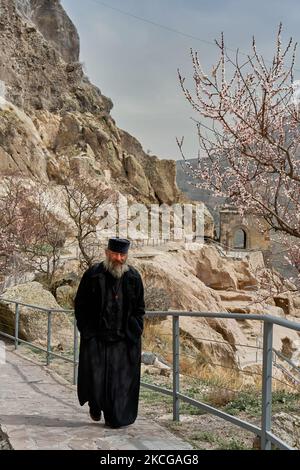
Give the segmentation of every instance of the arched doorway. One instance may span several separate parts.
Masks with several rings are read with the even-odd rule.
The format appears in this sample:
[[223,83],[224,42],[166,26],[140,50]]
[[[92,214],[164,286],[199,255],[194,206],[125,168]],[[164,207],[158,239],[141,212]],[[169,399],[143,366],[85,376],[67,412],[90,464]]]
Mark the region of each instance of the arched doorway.
[[233,248],[236,249],[246,249],[247,245],[247,236],[245,230],[244,231],[241,227],[234,232],[233,243]]

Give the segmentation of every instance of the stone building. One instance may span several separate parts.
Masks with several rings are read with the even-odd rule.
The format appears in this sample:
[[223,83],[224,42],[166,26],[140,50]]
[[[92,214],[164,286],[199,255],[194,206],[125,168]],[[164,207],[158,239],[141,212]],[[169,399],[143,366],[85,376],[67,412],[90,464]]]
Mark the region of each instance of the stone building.
[[247,214],[242,217],[239,213],[237,209],[232,206],[226,205],[219,210],[220,218],[220,231],[219,242],[226,250],[251,251],[259,250],[264,253],[268,253],[270,249],[270,237],[269,228],[266,222],[261,218],[252,214]]

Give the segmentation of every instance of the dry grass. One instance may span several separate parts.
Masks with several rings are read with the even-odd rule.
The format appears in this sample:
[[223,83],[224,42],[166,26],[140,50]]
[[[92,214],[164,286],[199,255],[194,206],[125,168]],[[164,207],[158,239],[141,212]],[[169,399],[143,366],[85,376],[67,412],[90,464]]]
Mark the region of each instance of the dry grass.
[[155,319],[145,319],[145,322],[143,336],[143,350],[148,351],[155,352],[164,355],[165,360],[168,360],[168,357],[172,357],[172,331],[169,330],[163,322],[157,318]]
[[[261,375],[261,368],[259,365],[252,370],[248,369],[243,370],[215,365],[207,364],[207,358],[203,357],[203,353],[195,348],[195,345],[182,333],[180,340],[181,347],[180,356],[180,373],[182,377],[181,381],[183,382],[195,379],[207,385],[206,400],[213,405],[225,405],[234,399],[237,394],[241,392],[252,392],[255,394],[261,393],[262,378]],[[165,319],[146,319],[143,337],[143,350],[152,352],[163,357],[171,367],[173,362],[172,341],[172,327],[170,322],[161,321]],[[299,392],[295,386],[294,387],[287,382],[274,377],[273,384],[273,391]]]

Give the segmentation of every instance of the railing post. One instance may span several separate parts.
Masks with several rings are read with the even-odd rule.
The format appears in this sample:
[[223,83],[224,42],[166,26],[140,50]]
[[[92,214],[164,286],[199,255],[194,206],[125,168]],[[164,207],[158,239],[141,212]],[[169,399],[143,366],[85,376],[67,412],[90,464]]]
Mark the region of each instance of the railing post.
[[19,349],[18,348],[18,344],[19,328],[19,305],[17,302],[15,305],[15,350]]
[[78,352],[78,332],[76,320],[75,315],[74,316],[74,345],[73,358],[74,362],[73,373],[73,384],[76,385],[77,385],[78,372],[78,360],[79,356]]
[[271,418],[272,396],[272,352],[273,342],[273,323],[268,321],[264,321],[263,338],[263,360],[262,383],[262,423],[261,446],[261,450],[271,450],[271,441],[267,437],[265,433],[271,431]]
[[51,365],[50,364],[51,358],[51,342],[52,324],[51,322],[52,318],[52,312],[50,311],[48,311],[48,318],[47,337],[47,366]]
[[173,421],[179,421],[179,399],[178,395],[179,391],[179,315],[173,317]]

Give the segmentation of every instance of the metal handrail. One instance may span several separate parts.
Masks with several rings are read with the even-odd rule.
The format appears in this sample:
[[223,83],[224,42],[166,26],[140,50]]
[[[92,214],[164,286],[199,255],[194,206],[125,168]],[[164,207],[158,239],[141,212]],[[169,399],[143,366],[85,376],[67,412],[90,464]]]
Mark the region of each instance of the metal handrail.
[[[19,343],[26,344],[46,353],[46,363],[49,367],[52,357],[56,357],[62,359],[67,362],[73,363],[73,384],[76,385],[77,383],[78,369],[79,357],[78,338],[79,334],[74,316],[73,320],[74,324],[73,343],[73,359],[63,355],[52,352],[51,348],[52,326],[52,314],[59,313],[74,314],[74,311],[70,309],[64,309],[46,308],[35,305],[9,299],[0,296],[0,301],[7,303],[15,304],[15,335],[13,336],[1,331],[0,330],[0,335],[15,341],[15,350],[18,349]],[[20,306],[24,306],[39,311],[43,314],[47,314],[47,349],[38,346],[31,342],[23,340],[19,338]]]
[[284,361],[286,362],[294,369],[299,373],[300,373],[300,367],[295,364],[294,362],[279,351],[273,348],[273,350],[274,354]]
[[[298,331],[300,331],[300,324],[284,319],[269,315],[259,314],[228,313],[218,312],[195,312],[173,311],[146,311],[146,317],[167,316],[171,316],[173,324],[172,332],[173,336],[173,390],[168,390],[159,386],[140,382],[143,386],[150,389],[173,397],[173,421],[179,421],[180,417],[180,400],[188,403],[209,413],[213,414],[226,420],[255,434],[261,438],[261,449],[270,450],[272,444],[281,449],[293,450],[293,448],[274,435],[271,431],[272,380],[273,331],[274,324]],[[180,336],[179,321],[180,317],[217,318],[223,318],[241,320],[255,320],[263,322],[263,359],[262,382],[262,409],[261,428],[252,424],[237,418],[209,405],[190,398],[180,393],[180,364],[179,360],[180,350]],[[74,315],[74,331],[73,360],[61,355],[51,352],[51,322],[52,314],[56,312],[65,313],[74,313],[73,310],[45,308],[9,299],[6,299],[0,296],[0,301],[15,304],[15,336],[0,331],[0,335],[13,339],[15,342],[15,349],[17,349],[19,343],[25,343],[30,345],[47,353],[47,365],[49,365],[52,356],[58,357],[72,363],[74,368],[73,383],[77,384],[79,348],[78,347],[78,332]],[[19,322],[20,316],[19,307],[20,305],[36,309],[48,314],[47,350],[19,338]]]

